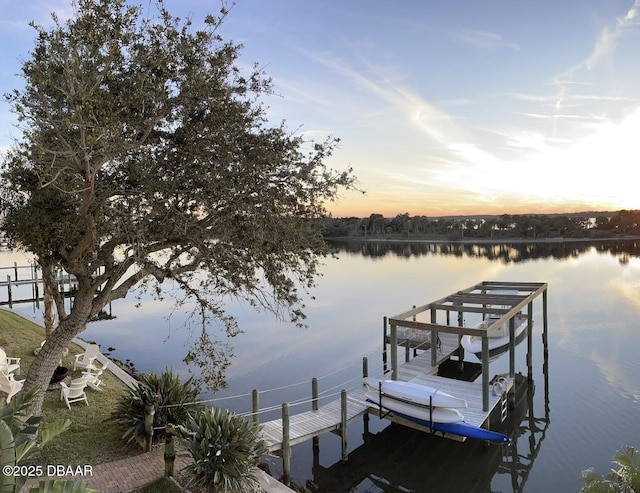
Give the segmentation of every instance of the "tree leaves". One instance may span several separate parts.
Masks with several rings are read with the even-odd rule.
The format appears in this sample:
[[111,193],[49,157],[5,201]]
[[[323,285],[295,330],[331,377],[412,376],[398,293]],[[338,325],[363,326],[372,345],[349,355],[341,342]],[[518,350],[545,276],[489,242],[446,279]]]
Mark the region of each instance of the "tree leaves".
[[[147,278],[175,280],[186,295],[232,328],[234,319],[226,316],[220,302],[229,295],[302,324],[302,297],[313,285],[319,261],[327,251],[315,221],[328,215],[324,205],[355,184],[351,171],[334,171],[325,164],[338,142],[330,137],[320,143],[310,143],[288,132],[283,123],[271,126],[259,101],[271,92],[271,81],[256,67],[248,72],[237,65],[240,45],[223,41],[215,31],[225,17],[208,17],[204,30],[194,30],[190,20],[183,22],[171,16],[159,1],[159,16],[125,4],[124,0],[77,1],[75,16],[63,25],[58,20],[50,31],[37,27],[36,47],[23,66],[25,89],[11,93],[8,98],[23,125],[23,137],[6,160],[1,180],[6,195],[2,203],[7,234],[36,255],[44,268],[61,268],[76,277],[78,289],[72,311],[61,314],[58,330],[65,340],[74,336],[109,302],[123,297]],[[27,377],[27,388],[37,377]]]

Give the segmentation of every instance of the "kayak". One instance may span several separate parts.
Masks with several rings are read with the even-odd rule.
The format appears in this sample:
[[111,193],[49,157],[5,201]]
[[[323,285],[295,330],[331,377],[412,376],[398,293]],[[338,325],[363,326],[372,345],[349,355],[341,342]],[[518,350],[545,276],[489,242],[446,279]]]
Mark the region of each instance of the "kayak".
[[457,397],[432,387],[416,383],[390,380],[381,380],[369,377],[364,377],[364,383],[368,390],[378,392],[381,390],[384,396],[395,398],[403,401],[420,405],[447,408],[467,408],[467,400]]

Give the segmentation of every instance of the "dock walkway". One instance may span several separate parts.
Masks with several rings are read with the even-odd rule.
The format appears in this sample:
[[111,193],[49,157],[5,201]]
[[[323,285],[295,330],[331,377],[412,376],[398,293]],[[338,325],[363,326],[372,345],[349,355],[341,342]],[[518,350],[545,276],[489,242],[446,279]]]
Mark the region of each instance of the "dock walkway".
[[[292,415],[289,422],[290,431],[289,438],[289,444],[294,445],[328,432],[339,431],[342,423],[342,410],[341,397],[319,407],[317,411],[312,410]],[[263,435],[270,453],[283,449],[283,419],[279,418],[262,424]],[[347,397],[346,418],[347,424],[368,411],[369,406],[365,401],[363,389],[349,392]]]
[[[421,353],[398,368],[398,380],[423,384],[466,399],[469,407],[462,409],[466,423],[479,427],[484,425],[494,408],[501,403],[502,395],[491,394],[489,410],[483,412],[482,389],[480,382],[468,382],[434,375],[440,363],[448,359],[457,349],[457,337],[451,334],[441,334],[440,341],[439,356],[435,367],[431,365],[430,352]],[[292,446],[328,432],[340,432],[342,420],[342,410],[341,397],[319,407],[317,411],[313,410],[291,415],[289,419],[289,445]],[[377,407],[366,401],[364,385],[360,388],[349,390],[347,395],[346,418],[347,423],[367,413],[378,415]],[[283,418],[262,423],[263,435],[270,453],[283,450]],[[504,391],[510,390],[513,384],[513,379],[505,379],[503,386]],[[406,425],[411,426],[406,420],[396,420]],[[464,439],[460,437],[447,436],[451,438]]]

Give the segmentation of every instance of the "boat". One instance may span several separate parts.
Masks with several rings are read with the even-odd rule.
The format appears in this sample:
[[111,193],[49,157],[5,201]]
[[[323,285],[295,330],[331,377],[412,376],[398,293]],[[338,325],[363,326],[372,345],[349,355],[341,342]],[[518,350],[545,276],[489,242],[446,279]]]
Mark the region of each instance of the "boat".
[[[508,350],[510,342],[509,327],[509,322],[508,321],[488,336],[489,350],[489,360],[493,361]],[[462,337],[461,344],[465,351],[472,353],[479,359],[482,360],[482,336],[466,335]],[[523,314],[516,314],[514,318],[515,328],[515,345],[518,345],[525,337],[527,333],[528,317]],[[485,329],[497,321],[499,317],[492,316],[475,325],[474,328],[479,329]]]
[[429,386],[416,383],[390,380],[382,380],[365,376],[363,380],[364,385],[371,391],[377,392],[381,391],[385,395],[411,403],[426,406],[449,408],[463,408],[467,407],[467,402],[464,398],[459,398],[435,388]]
[[511,443],[510,438],[502,433],[471,425],[463,421],[464,417],[456,408],[433,407],[409,403],[400,399],[384,396],[380,397],[380,393],[373,391],[367,391],[365,395],[366,400],[379,409],[381,416],[384,410],[398,417],[420,425],[432,431],[464,437],[483,440],[495,443]]

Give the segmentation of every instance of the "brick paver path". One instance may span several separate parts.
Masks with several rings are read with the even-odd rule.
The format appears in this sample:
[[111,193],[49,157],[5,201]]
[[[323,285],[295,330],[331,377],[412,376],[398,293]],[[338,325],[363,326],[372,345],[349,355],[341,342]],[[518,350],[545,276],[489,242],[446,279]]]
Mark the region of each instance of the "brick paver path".
[[[63,478],[84,481],[89,487],[104,493],[126,493],[141,487],[159,478],[164,475],[164,444],[152,448],[151,452],[145,453],[111,462],[97,465],[92,467],[92,475],[85,477],[74,476],[51,477],[46,479]],[[177,452],[174,468],[176,474],[190,462],[190,457]],[[23,493],[28,491],[28,487],[37,485],[38,480],[30,480],[21,491]]]

